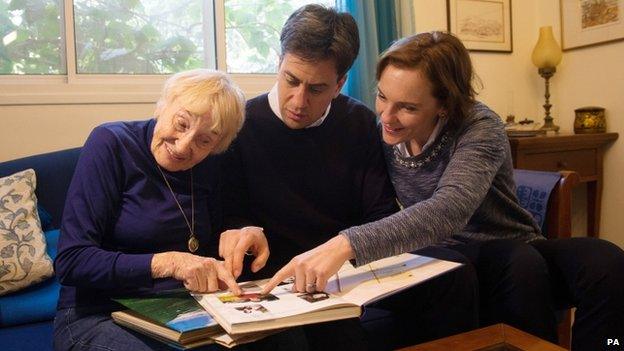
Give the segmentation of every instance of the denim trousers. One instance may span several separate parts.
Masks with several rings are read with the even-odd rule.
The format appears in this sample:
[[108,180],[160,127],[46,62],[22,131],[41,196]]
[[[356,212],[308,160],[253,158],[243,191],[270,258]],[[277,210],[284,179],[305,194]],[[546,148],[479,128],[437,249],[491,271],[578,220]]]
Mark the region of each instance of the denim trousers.
[[[74,307],[58,310],[54,322],[54,347],[55,351],[72,350],[91,350],[124,351],[129,350],[138,351],[157,350],[155,351],[178,350],[175,346],[166,344],[157,340],[114,323],[110,315],[110,308],[92,307]],[[305,334],[302,328],[292,328],[249,344],[240,345],[231,349],[215,344],[207,345],[192,349],[199,351],[213,351],[234,350],[239,351],[300,350],[304,351],[308,350]]]
[[[58,310],[54,322],[54,349],[58,351],[65,350],[135,350],[139,351],[146,350],[175,350],[176,348],[114,323],[111,317],[109,308],[89,307],[72,307]],[[226,350],[217,345],[208,345],[197,349],[202,351],[213,350]]]

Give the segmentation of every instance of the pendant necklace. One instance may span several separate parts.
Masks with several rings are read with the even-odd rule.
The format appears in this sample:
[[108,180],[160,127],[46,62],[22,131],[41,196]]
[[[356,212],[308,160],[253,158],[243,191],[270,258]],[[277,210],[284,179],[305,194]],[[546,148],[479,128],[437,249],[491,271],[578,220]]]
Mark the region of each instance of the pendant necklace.
[[185,221],[190,232],[189,239],[187,243],[188,249],[192,254],[197,251],[199,247],[199,241],[195,234],[194,205],[193,176],[193,172],[192,167],[190,171],[191,189],[191,220],[190,224],[188,218],[182,208],[182,207],[174,193],[173,190],[160,166],[157,163],[157,167],[165,182],[167,186]]

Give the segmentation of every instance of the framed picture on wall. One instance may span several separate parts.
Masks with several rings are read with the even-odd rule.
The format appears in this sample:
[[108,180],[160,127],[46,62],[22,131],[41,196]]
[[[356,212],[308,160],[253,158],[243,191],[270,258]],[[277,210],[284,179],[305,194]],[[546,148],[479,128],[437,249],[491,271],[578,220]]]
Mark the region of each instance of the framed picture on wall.
[[508,52],[512,52],[512,33],[511,10],[511,0],[447,0],[447,14],[448,30],[462,40],[467,49],[473,51]]
[[562,40],[562,49],[567,50],[600,44],[624,39],[624,0],[560,0],[561,10]]

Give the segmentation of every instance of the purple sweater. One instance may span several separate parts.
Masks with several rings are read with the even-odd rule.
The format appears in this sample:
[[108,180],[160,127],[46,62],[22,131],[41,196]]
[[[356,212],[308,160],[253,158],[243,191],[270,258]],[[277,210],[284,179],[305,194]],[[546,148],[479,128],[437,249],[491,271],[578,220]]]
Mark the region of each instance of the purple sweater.
[[[151,261],[154,253],[169,251],[188,251],[187,246],[189,231],[182,215],[156,166],[156,162],[149,148],[152,139],[155,119],[144,121],[107,123],[94,129],[83,147],[68,193],[64,210],[55,269],[62,286],[58,307],[112,305],[109,298],[117,296],[131,296],[181,286],[179,282],[168,279],[152,279],[151,274]],[[196,232],[202,246],[198,254],[205,254],[206,245],[217,223],[211,223],[211,218],[217,218],[218,201],[217,190],[218,172],[217,159],[210,157],[193,168]],[[190,171],[168,172],[163,169],[187,216],[191,220]]]

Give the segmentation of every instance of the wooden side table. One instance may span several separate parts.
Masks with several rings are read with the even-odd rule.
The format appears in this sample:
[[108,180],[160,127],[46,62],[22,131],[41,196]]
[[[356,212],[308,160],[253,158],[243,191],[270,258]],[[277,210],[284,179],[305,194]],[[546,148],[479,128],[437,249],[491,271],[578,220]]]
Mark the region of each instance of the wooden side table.
[[399,351],[472,351],[476,350],[489,351],[507,350],[526,351],[563,351],[567,350],[563,348],[505,324],[497,324],[491,326],[452,336],[421,344],[400,349]]
[[618,138],[618,133],[598,133],[594,134],[560,134],[549,136],[523,137],[509,137],[514,168],[548,171],[572,170],[579,173],[581,182],[587,183],[587,235],[591,237],[598,237],[599,231],[603,174],[603,161],[604,147]]

